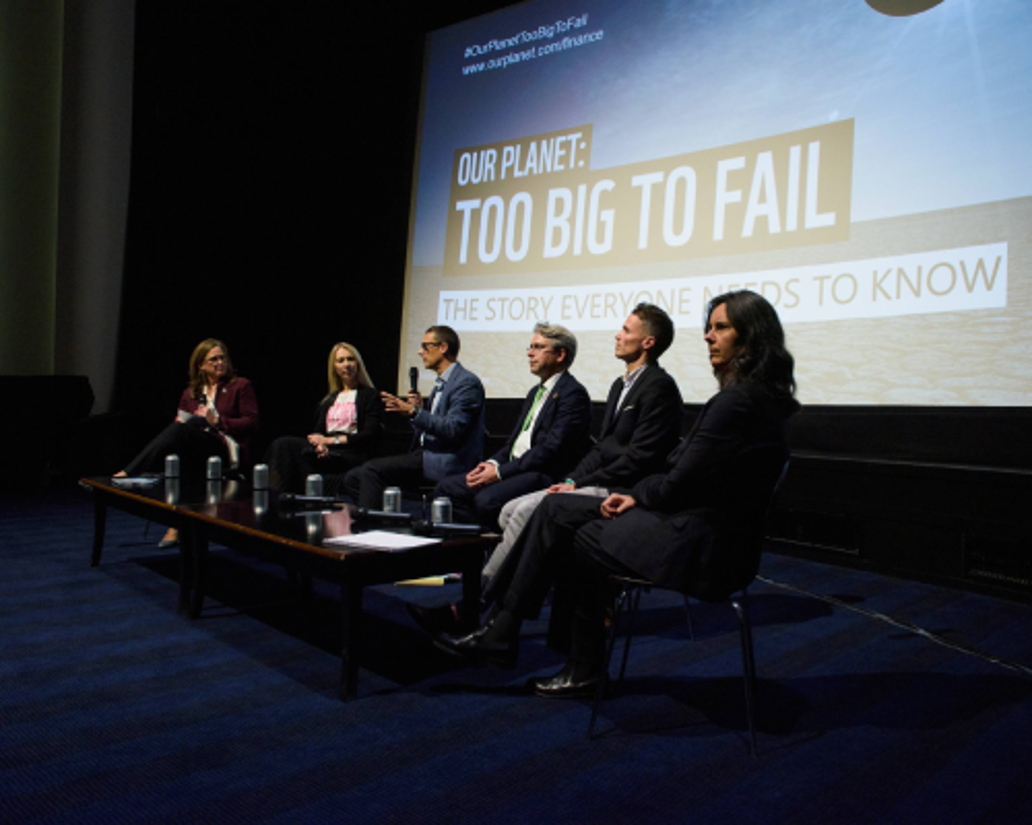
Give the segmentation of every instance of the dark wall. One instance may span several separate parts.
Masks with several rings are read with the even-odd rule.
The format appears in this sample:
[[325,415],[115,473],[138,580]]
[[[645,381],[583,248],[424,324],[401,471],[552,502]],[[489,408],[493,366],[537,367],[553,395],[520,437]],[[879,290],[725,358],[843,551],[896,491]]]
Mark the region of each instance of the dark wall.
[[154,0],[138,3],[130,212],[115,404],[138,422],[125,441],[135,450],[160,422],[171,417],[186,380],[187,359],[196,342],[210,336],[226,341],[239,372],[256,383],[264,437],[307,431],[314,408],[326,386],[326,359],[333,342],[346,339],[360,348],[374,382],[392,390],[397,368],[408,217],[424,32],[508,4],[501,2],[384,2],[373,5],[332,2],[271,2],[223,3]]

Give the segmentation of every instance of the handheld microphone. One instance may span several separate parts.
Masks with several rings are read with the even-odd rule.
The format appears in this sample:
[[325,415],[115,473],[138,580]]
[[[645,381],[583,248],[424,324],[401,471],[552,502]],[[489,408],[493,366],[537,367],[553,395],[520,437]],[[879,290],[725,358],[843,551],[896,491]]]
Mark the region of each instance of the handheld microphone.
[[418,368],[413,366],[409,371],[410,392],[415,393],[418,391],[418,384],[419,372]]

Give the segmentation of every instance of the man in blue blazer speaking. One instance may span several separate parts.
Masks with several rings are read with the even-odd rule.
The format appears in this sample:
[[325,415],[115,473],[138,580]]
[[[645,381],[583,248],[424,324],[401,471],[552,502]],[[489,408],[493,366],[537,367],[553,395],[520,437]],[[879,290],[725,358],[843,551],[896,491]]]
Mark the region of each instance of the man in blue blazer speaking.
[[485,430],[484,415],[485,392],[480,379],[457,361],[460,345],[459,337],[451,327],[436,324],[425,331],[419,352],[425,368],[436,372],[437,378],[426,409],[418,393],[410,392],[406,400],[385,392],[381,393],[385,409],[408,416],[414,431],[412,446],[408,453],[374,459],[350,471],[345,478],[345,487],[358,506],[374,509],[381,508],[384,489],[390,486],[414,487],[439,481],[449,475],[468,472],[477,464],[482,456]]
[[437,484],[434,495],[450,497],[452,504],[455,521],[478,523],[487,530],[499,530],[498,517],[501,508],[511,499],[545,488],[565,478],[590,447],[591,401],[587,389],[568,371],[576,356],[577,339],[566,327],[538,322],[527,351],[530,371],[539,381],[528,393],[513,430],[504,446],[492,457],[476,466],[469,473],[449,476]]

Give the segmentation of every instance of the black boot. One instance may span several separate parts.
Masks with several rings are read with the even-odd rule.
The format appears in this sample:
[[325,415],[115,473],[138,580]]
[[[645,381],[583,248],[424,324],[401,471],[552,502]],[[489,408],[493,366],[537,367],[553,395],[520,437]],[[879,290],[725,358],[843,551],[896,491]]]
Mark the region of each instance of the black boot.
[[501,610],[497,615],[481,628],[465,636],[457,637],[441,634],[436,637],[435,644],[442,649],[454,655],[462,656],[478,666],[491,664],[510,669],[515,667],[518,656],[520,620],[505,610]]

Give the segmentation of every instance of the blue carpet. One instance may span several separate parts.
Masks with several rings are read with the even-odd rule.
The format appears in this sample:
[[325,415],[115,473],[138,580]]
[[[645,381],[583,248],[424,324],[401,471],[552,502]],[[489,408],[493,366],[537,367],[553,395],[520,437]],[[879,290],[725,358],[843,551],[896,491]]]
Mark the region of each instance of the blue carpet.
[[1032,678],[1020,667],[1032,665],[1032,609],[1021,604],[768,554],[752,600],[758,671],[759,759],[750,758],[745,740],[739,643],[732,613],[709,605],[693,605],[698,639],[690,642],[678,597],[657,593],[645,596],[625,683],[603,709],[598,740],[586,741],[589,703],[539,700],[522,691],[526,678],[559,667],[562,659],[544,646],[545,620],[526,625],[519,668],[514,672],[459,669],[413,627],[403,607],[406,599],[434,603],[457,595],[457,587],[383,586],[369,591],[358,701],[338,702],[340,624],[334,587],[318,582],[307,600],[290,588],[281,570],[215,547],[209,607],[196,622],[176,614],[178,555],[155,547],[161,529],[111,511],[102,564],[89,568],[93,510],[87,492],[77,490],[0,503],[0,818],[4,822],[628,822],[1015,822],[1032,820],[1028,767],[1032,762]]

